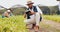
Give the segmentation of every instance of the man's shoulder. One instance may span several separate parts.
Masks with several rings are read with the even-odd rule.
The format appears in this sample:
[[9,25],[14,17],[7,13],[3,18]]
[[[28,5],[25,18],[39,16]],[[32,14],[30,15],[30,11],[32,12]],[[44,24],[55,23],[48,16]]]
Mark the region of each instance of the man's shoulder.
[[37,6],[32,6],[35,7]]

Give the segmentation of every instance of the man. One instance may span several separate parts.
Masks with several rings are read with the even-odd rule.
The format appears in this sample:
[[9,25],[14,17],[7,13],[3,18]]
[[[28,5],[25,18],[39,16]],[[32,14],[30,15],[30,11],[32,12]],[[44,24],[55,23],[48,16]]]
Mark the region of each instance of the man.
[[7,11],[6,11],[2,14],[2,18],[7,17],[8,19],[11,15],[12,17],[12,14],[9,8]]
[[[32,1],[29,1],[27,3],[28,8],[27,9],[28,12],[27,12],[24,14],[24,18],[28,18],[25,21],[27,24],[33,24],[33,27],[31,27],[35,29],[35,31],[38,31],[39,28],[39,22],[40,22],[40,15],[42,15],[42,11],[39,8],[38,6],[33,6],[34,3]],[[29,12],[29,13],[28,13]]]

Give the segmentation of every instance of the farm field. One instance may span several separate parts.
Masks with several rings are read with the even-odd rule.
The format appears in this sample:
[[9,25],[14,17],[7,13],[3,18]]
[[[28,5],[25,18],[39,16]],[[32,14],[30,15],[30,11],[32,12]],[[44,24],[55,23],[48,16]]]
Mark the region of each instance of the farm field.
[[[28,32],[28,30],[27,30],[25,25],[27,24],[23,22],[24,21],[24,19],[22,15],[19,15],[19,16],[13,16],[9,18],[0,18],[0,32]],[[42,20],[42,22],[40,22],[40,29],[42,32],[60,32],[60,29],[56,29],[59,28],[60,26],[56,26],[56,25],[58,25],[58,24],[55,24],[53,23],[53,24],[51,24],[52,21],[48,21],[48,20]],[[45,16],[48,16],[48,15],[45,15]],[[51,26],[51,25],[53,25]],[[54,21],[53,21],[54,22]],[[48,22],[48,23],[47,22]],[[50,24],[49,23],[50,23]],[[60,25],[60,24],[59,24]],[[55,26],[54,25],[55,25]],[[53,27],[52,26],[53,26]]]
[[60,23],[60,15],[44,15],[44,19],[50,20]]
[[0,32],[27,32],[25,28],[25,23],[22,21],[25,19],[21,16],[13,16],[10,18],[0,18]]

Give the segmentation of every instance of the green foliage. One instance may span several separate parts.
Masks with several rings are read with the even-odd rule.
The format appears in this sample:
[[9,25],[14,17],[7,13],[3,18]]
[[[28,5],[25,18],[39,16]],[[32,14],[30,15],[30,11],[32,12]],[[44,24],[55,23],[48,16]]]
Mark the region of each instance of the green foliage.
[[25,10],[24,8],[14,8],[13,10],[13,14],[16,15],[23,15]]
[[24,20],[23,16],[13,16],[9,18],[0,18],[0,32],[27,32],[25,27],[25,23],[23,22]]
[[59,11],[60,13],[58,6],[40,6],[42,7],[39,6],[41,9],[43,13],[43,14],[50,15],[60,14]]
[[52,20],[56,22],[60,23],[60,15],[44,15],[44,18],[48,20]]
[[1,11],[0,9],[0,14],[4,13],[6,10],[7,9],[2,9]]

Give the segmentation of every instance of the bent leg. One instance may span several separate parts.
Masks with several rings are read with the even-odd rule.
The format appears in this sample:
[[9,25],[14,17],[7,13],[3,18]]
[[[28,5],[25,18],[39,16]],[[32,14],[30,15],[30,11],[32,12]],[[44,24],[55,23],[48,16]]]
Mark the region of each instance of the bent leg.
[[27,26],[32,28],[32,24],[36,23],[35,22],[34,18],[35,20],[34,15],[32,15],[30,19],[26,19],[24,22],[28,25]]
[[39,30],[39,25],[40,19],[40,15],[41,14],[37,13],[35,15],[36,26],[34,28],[36,32]]
[[39,26],[40,18],[40,14],[38,13],[35,14],[36,25]]

